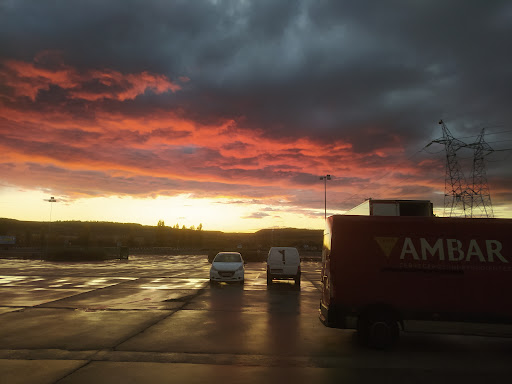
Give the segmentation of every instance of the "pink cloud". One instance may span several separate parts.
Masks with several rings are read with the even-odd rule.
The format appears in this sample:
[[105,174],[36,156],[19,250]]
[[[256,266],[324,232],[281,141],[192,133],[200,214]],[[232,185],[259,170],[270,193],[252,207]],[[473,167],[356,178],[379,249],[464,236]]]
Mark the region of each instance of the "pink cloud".
[[175,92],[181,89],[180,85],[171,82],[166,76],[147,72],[125,74],[110,69],[81,71],[61,63],[57,66],[45,67],[36,60],[31,63],[15,60],[5,60],[0,68],[0,80],[7,86],[13,89],[16,97],[27,97],[34,101],[40,91],[47,90],[53,85],[68,91],[72,98],[93,101],[104,99],[110,99],[122,101],[131,100],[149,90],[158,95],[169,91]]
[[[243,128],[243,120],[229,116],[215,123],[206,123],[184,118],[178,106],[131,110],[135,98],[148,90],[156,94],[179,91],[181,87],[162,75],[149,73],[124,74],[110,69],[79,71],[60,62],[52,66],[45,66],[37,61],[29,63],[7,59],[0,69],[0,80],[14,92],[0,102],[0,148],[4,169],[18,170],[5,173],[5,181],[28,187],[58,185],[62,192],[71,196],[86,194],[167,194],[188,192],[199,195],[245,197],[255,196],[294,201],[294,195],[304,196],[307,190],[323,188],[317,176],[329,173],[338,177],[330,185],[331,193],[340,199],[361,190],[367,180],[378,180],[373,184],[382,189],[394,184],[392,191],[426,184],[416,165],[409,163],[400,165],[400,173],[387,171],[402,160],[403,149],[398,136],[392,146],[370,153],[356,153],[349,142],[341,140],[326,142],[310,137],[269,137],[263,130]],[[66,90],[67,101],[37,102],[39,92],[49,90],[52,85]],[[80,101],[78,111],[70,108],[76,100]],[[378,181],[385,172],[387,176],[380,187]],[[428,162],[421,167],[432,168]],[[183,84],[190,79],[179,79]]]

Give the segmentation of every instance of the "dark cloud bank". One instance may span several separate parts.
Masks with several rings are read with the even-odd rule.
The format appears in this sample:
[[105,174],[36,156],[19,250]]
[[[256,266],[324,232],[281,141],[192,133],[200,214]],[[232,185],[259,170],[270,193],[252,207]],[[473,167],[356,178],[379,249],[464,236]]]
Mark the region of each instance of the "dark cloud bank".
[[[167,75],[173,81],[181,77],[190,78],[179,92],[155,95],[148,92],[128,104],[130,113],[145,113],[146,107],[179,109],[186,118],[206,123],[234,117],[241,127],[262,129],[267,136],[279,138],[308,136],[327,142],[339,140],[351,143],[355,152],[369,153],[378,149],[398,147],[414,152],[442,134],[437,122],[442,117],[452,130],[461,136],[476,135],[482,127],[501,126],[500,130],[510,129],[512,118],[512,52],[509,48],[512,31],[512,3],[508,1],[326,1],[318,0],[284,1],[269,0],[247,1],[200,0],[190,1],[41,1],[0,1],[0,55],[5,59],[33,60],[42,50],[60,51],[66,63],[79,69],[106,68],[127,73],[146,71]],[[497,179],[510,180],[510,168],[502,167]]]
[[[78,67],[104,67],[131,72],[147,70],[165,74],[172,78],[187,76],[192,80],[185,91],[159,103],[179,104],[197,118],[209,119],[228,116],[246,116],[245,124],[268,130],[268,135],[317,135],[327,138],[346,137],[353,141],[361,152],[390,139],[390,132],[397,132],[417,140],[425,140],[425,130],[436,130],[435,121],[442,117],[460,127],[510,121],[511,113],[507,107],[512,95],[511,51],[507,48],[512,31],[512,5],[507,1],[364,1],[360,2],[344,1],[124,1],[5,1],[1,3],[0,50],[5,57],[31,60],[39,51],[51,49],[62,51],[67,62]],[[371,127],[379,127],[378,140],[368,140],[360,135]]]

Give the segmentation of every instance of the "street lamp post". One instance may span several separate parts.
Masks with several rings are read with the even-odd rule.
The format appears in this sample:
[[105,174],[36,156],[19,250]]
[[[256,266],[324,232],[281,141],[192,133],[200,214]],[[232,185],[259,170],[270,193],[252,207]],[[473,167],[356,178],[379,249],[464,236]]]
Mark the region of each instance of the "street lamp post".
[[321,175],[320,180],[324,180],[324,220],[326,220],[326,188],[327,180],[331,180],[331,175],[327,174],[328,175],[322,176]]
[[50,202],[51,209],[50,210],[50,224],[51,224],[52,208],[54,202],[58,202],[57,201],[53,196],[48,200],[46,201]]

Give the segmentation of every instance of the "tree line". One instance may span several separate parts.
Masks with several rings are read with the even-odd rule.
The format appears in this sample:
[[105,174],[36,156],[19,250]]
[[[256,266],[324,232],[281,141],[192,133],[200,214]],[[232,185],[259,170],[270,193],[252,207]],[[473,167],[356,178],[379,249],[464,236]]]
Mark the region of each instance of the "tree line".
[[133,223],[93,222],[71,221],[41,222],[23,221],[0,218],[0,235],[16,236],[16,247],[75,246],[85,247],[90,246],[100,246],[109,247],[122,245],[132,248],[157,247],[168,247],[177,249],[216,250],[257,249],[265,250],[272,246],[292,246],[302,249],[321,250],[323,238],[323,231],[319,230],[295,229],[291,228],[271,229],[265,229],[252,233],[227,233],[219,231],[210,231],[204,230],[202,225],[187,227],[176,225],[172,227],[166,226],[163,220],[159,220],[156,226],[149,226]]
[[[201,222],[196,228],[195,225],[193,225],[188,228],[184,225],[181,228],[181,229],[186,230],[184,229],[196,230],[200,231],[203,230],[203,226]],[[164,220],[159,220],[157,224],[157,227],[165,227],[165,223]],[[174,226],[173,226],[169,228],[176,229],[180,229],[180,226],[177,222]]]

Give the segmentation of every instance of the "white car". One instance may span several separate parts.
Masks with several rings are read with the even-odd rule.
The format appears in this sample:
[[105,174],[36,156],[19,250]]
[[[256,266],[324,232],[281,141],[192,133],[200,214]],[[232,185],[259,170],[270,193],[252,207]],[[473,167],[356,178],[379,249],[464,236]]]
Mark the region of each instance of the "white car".
[[210,270],[210,284],[223,281],[226,282],[239,282],[240,284],[244,284],[244,261],[240,253],[236,252],[220,252],[214,257]]
[[300,286],[301,276],[300,257],[297,249],[292,247],[271,247],[268,254],[267,261],[267,285],[272,284],[273,279],[294,279],[296,284]]

